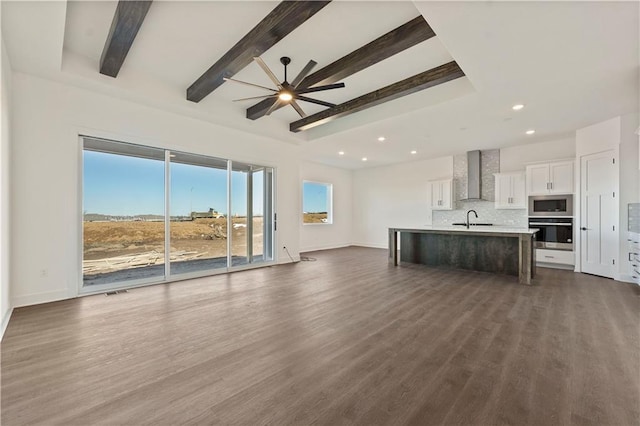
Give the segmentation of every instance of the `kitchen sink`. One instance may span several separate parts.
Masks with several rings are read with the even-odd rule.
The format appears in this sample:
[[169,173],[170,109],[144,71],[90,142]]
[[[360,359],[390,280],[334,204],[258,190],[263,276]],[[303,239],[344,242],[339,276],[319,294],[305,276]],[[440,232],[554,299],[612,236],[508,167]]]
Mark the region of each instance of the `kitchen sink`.
[[[493,224],[491,223],[471,223],[468,225],[473,226],[493,226]],[[453,226],[465,226],[468,224],[464,223],[452,223]]]

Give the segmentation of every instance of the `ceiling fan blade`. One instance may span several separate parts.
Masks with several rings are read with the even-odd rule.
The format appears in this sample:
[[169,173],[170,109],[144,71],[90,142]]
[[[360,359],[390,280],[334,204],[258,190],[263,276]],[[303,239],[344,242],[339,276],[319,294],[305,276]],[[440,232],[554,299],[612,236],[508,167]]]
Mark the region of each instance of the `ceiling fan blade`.
[[269,115],[273,112],[278,109],[285,104],[285,103],[278,98],[276,98],[270,108],[266,111],[265,115]]
[[336,84],[332,84],[314,87],[298,90],[295,91],[299,94],[302,94],[321,91],[335,89],[340,88],[344,88],[346,84],[342,83],[334,83]]
[[298,88],[297,87],[304,78],[317,64],[314,60],[310,60],[306,65],[294,79],[291,83],[291,84],[294,88]]
[[302,118],[305,118],[306,116],[306,115],[299,105],[295,100],[292,100],[289,102],[291,105]]
[[282,89],[283,87],[274,74],[260,57],[255,57],[253,58],[263,70],[269,77],[276,86],[278,89]]
[[250,97],[238,99],[233,100],[233,102],[236,102],[250,100],[261,99],[274,97],[274,98],[278,96],[277,92],[276,94],[260,96]]
[[296,96],[296,98],[300,100],[320,105],[325,106],[331,108],[336,106],[336,105],[331,103],[314,99],[303,96]]
[[243,81],[225,77],[224,80],[242,84],[250,86],[255,87],[274,92],[277,92],[277,90],[263,86]]

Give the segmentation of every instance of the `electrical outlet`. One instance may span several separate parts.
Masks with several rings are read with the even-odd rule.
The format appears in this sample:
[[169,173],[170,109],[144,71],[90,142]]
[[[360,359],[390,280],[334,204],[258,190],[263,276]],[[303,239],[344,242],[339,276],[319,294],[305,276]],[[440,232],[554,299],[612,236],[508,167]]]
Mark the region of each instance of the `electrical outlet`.
[[48,276],[48,270],[46,269],[41,269],[40,271],[40,275],[41,277],[45,277]]

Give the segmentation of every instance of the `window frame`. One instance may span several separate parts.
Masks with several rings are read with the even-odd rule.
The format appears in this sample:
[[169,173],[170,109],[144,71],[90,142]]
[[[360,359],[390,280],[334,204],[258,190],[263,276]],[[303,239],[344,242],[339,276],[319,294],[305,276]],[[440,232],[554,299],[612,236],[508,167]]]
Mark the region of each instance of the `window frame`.
[[[82,296],[103,293],[107,291],[136,288],[151,285],[164,284],[196,278],[219,275],[244,270],[272,266],[278,263],[278,235],[276,231],[277,197],[277,166],[262,161],[260,165],[250,162],[179,150],[175,150],[165,146],[151,144],[147,141],[127,141],[127,138],[114,135],[99,136],[79,131],[77,135],[78,139],[78,169],[79,173],[77,181],[78,195],[78,214],[77,218],[78,234],[77,267],[78,279],[77,292],[71,296]],[[154,278],[146,278],[85,286],[83,269],[84,251],[83,207],[84,201],[84,167],[83,154],[85,150],[85,140],[102,141],[106,144],[119,144],[164,151],[165,179],[165,275],[159,279]],[[177,274],[171,274],[167,271],[170,265],[167,261],[171,255],[166,250],[170,243],[168,230],[170,219],[169,211],[170,207],[170,169],[172,155],[177,153],[227,162],[226,172],[230,173],[233,163],[249,164],[253,167],[259,167],[269,171],[270,181],[263,189],[267,187],[270,192],[263,196],[271,208],[270,215],[272,221],[268,230],[271,238],[269,251],[270,259],[257,263],[251,263],[233,266],[228,262],[226,268],[210,269],[191,273]],[[230,175],[227,184],[227,208],[231,207],[231,181]],[[93,147],[89,151],[108,152]],[[226,256],[231,257],[230,246]],[[233,243],[229,238],[228,247]]]
[[[302,179],[301,195],[301,219],[303,226],[321,226],[332,225],[334,224],[333,205],[333,183]],[[319,185],[323,185],[327,186],[327,221],[325,222],[313,223],[304,221],[304,216],[305,212],[304,207],[304,191],[306,182],[307,183]]]

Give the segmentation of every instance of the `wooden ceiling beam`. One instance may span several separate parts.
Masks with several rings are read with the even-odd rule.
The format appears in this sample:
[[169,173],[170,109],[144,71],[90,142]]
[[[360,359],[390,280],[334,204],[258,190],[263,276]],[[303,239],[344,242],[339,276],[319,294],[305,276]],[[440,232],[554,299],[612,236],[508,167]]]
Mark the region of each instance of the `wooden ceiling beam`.
[[151,5],[152,0],[140,1],[134,1],[120,0],[117,6],[106,42],[100,60],[100,73],[115,78],[118,74],[141,26]]
[[290,131],[297,132],[307,130],[334,120],[372,107],[455,79],[465,76],[464,73],[455,61],[448,63],[416,75],[364,95],[320,112],[296,121],[290,124]]
[[[435,33],[421,15],[413,19],[354,51],[306,77],[300,84],[299,88],[306,88],[316,85],[322,85],[334,83],[392,56],[423,41],[427,40],[435,36]],[[254,120],[264,116],[274,102],[269,99],[260,102],[248,108],[245,115],[249,119]]]
[[187,89],[187,101],[198,102],[224,83],[224,77],[230,78],[251,63],[254,57],[261,55],[287,35],[305,22],[332,1],[321,1],[283,1],[277,6],[236,44],[228,51]]

